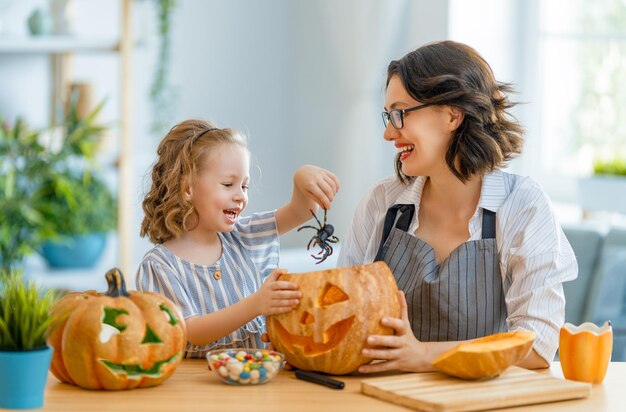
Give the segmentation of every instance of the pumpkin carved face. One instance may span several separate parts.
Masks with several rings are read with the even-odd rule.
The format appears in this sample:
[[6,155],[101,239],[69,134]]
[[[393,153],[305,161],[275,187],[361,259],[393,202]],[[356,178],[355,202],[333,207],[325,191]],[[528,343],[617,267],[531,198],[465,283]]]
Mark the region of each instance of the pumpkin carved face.
[[50,332],[49,342],[54,348],[51,370],[59,380],[85,388],[115,390],[158,385],[171,376],[182,358],[186,335],[183,318],[174,304],[162,295],[149,292],[127,292],[120,272],[115,269],[108,272],[109,291],[104,295],[91,291],[67,295],[52,309],[52,315],[56,322]]
[[382,327],[380,321],[384,316],[400,317],[400,306],[395,279],[385,263],[378,262],[368,265],[334,269],[300,274],[283,274],[279,279],[297,283],[302,294],[301,302],[292,312],[270,316],[268,320],[268,331],[271,341],[276,349],[284,354],[289,363],[303,370],[312,370],[335,374],[345,374],[353,372],[361,365],[372,360],[362,356],[361,352],[366,345],[367,336],[374,334],[393,334],[392,329]]

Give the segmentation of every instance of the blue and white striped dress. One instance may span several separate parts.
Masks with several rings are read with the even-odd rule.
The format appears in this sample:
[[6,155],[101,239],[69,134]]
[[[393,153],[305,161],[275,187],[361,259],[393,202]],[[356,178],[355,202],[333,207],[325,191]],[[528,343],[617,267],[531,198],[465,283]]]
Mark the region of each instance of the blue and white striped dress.
[[[152,291],[165,295],[180,306],[185,319],[192,317],[205,315],[225,308],[258,291],[266,277],[278,266],[279,256],[279,241],[274,210],[240,218],[232,232],[218,233],[223,248],[222,255],[214,265],[204,265],[192,263],[177,256],[163,245],[157,245],[145,255],[136,275],[136,286],[139,291]],[[187,342],[186,357],[201,358],[210,350],[226,347],[243,347],[262,348],[261,334],[265,331],[265,321],[263,317],[257,317],[223,338],[204,346],[198,346]],[[213,276],[217,271],[221,272],[221,278],[217,279]]]

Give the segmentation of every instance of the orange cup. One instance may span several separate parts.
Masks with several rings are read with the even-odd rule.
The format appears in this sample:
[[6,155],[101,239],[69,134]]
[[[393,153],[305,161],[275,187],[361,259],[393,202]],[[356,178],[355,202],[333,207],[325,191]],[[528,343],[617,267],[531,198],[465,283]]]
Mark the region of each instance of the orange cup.
[[566,379],[592,383],[601,383],[605,376],[610,360],[612,349],[613,335],[610,321],[606,321],[601,327],[587,321],[579,326],[567,323],[560,329],[559,350],[559,357],[563,374]]

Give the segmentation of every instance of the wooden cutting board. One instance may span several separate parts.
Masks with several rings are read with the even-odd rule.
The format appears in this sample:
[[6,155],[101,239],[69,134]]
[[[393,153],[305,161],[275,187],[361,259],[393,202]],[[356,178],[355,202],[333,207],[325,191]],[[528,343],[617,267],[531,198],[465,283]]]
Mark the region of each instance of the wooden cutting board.
[[364,379],[361,383],[361,393],[417,410],[430,411],[476,411],[581,398],[590,396],[591,384],[559,379],[547,373],[539,373],[513,366],[497,378],[489,380],[470,381],[454,378],[438,372],[414,373],[378,378]]

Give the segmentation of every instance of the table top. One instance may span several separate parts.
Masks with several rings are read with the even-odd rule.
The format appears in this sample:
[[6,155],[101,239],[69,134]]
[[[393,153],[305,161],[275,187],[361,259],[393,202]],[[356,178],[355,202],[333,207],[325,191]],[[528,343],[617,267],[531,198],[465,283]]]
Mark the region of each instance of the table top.
[[[208,370],[206,360],[184,360],[170,379],[160,386],[126,391],[91,391],[60,383],[53,375],[49,375],[45,396],[44,411],[114,411],[118,412],[135,411],[237,411],[241,410],[264,411],[328,412],[335,411],[349,412],[354,411],[406,411],[406,408],[367,396],[360,393],[360,380],[381,375],[363,375],[338,377],[347,384],[343,390],[336,390],[296,379],[293,372],[283,370],[268,384],[251,386],[236,386],[224,384]],[[593,386],[590,398],[515,408],[516,411],[623,411],[626,403],[626,363],[616,362],[610,364],[604,383]],[[542,372],[562,378],[560,364],[556,361],[551,368]]]

